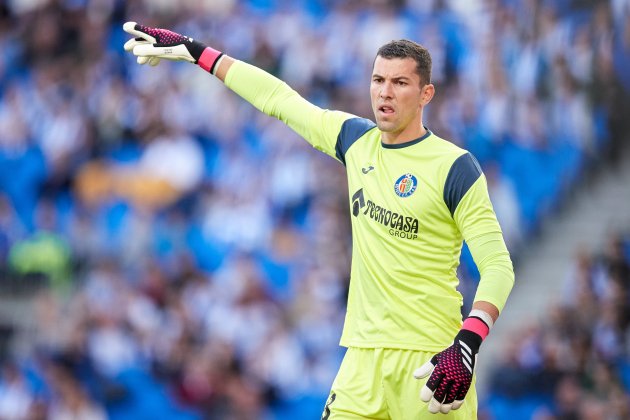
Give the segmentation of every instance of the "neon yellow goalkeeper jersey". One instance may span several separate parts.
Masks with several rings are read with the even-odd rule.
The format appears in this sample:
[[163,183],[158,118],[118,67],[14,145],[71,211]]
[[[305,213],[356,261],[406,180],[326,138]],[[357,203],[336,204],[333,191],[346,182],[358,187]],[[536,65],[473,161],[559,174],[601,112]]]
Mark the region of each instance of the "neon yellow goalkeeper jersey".
[[237,61],[227,74],[226,85],[264,112],[282,120],[315,147],[343,163],[347,170],[353,241],[351,276],[346,318],[341,341],[342,346],[377,348],[396,348],[439,351],[448,346],[461,326],[462,295],[455,289],[459,283],[456,275],[463,239],[467,240],[482,275],[475,299],[487,301],[502,309],[513,283],[513,271],[488,194],[486,182],[479,165],[471,154],[428,131],[425,136],[403,144],[390,145],[382,143],[380,131],[372,121],[341,112],[324,110],[306,101],[284,83],[259,69]]

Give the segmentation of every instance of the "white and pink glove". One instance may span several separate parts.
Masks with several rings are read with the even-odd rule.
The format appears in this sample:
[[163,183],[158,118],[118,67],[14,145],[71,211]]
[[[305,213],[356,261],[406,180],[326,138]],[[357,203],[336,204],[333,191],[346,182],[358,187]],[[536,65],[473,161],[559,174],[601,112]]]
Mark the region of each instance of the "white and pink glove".
[[137,58],[139,65],[148,63],[153,66],[157,65],[163,59],[174,61],[185,61],[197,64],[205,70],[212,73],[223,54],[219,51],[207,46],[200,42],[166,29],[154,28],[138,24],[134,22],[126,22],[123,26],[123,30],[135,37],[124,44],[125,51],[132,52]]
[[493,324],[492,318],[484,311],[473,309],[464,322],[452,345],[435,356],[414,372],[414,377],[418,379],[429,378],[421,390],[420,396],[423,401],[429,403],[428,408],[431,413],[447,413],[451,410],[456,410],[460,408],[468,391],[472,384],[477,355],[482,342],[488,334]]

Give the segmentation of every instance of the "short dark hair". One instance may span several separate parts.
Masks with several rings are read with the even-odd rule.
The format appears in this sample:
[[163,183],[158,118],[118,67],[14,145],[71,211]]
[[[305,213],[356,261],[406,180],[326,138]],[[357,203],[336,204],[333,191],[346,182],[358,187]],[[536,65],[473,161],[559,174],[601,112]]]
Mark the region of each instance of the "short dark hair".
[[431,82],[431,74],[432,60],[429,51],[421,45],[415,42],[406,39],[394,40],[380,47],[376,55],[387,59],[398,58],[412,58],[416,63],[416,73],[420,76],[421,85],[430,84]]

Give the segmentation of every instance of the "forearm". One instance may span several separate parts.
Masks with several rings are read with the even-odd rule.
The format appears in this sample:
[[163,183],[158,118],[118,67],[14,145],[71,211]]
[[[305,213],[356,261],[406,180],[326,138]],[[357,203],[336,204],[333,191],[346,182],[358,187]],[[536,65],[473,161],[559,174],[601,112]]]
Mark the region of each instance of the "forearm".
[[220,59],[214,74],[217,78],[223,82],[226,80],[227,74],[229,70],[235,62],[236,60],[229,56],[223,55]]
[[283,81],[261,69],[245,62],[226,57],[218,63],[217,76],[224,82],[226,86],[262,112],[278,119],[287,125],[316,148],[335,157],[335,145],[343,122],[352,116],[343,112],[325,110],[309,102]]
[[228,87],[263,113],[277,118],[288,125],[303,137],[307,138],[311,135],[308,121],[314,115],[323,111],[302,97],[285,83],[279,79],[259,68],[244,62],[240,62],[224,54],[217,63],[214,75]]
[[270,116],[276,117],[290,126],[303,135],[307,134],[303,132],[312,112],[316,112],[316,107],[303,98],[283,81],[255,66],[242,61],[233,60],[226,63],[220,62],[220,70],[225,70],[225,74],[221,75],[226,86],[262,112]]
[[265,114],[275,117],[287,124],[299,134],[307,139],[312,136],[310,121],[325,111],[305,99],[283,81],[257,67],[247,63],[236,60],[229,56],[223,55],[217,65],[215,76],[222,81],[225,85]]
[[491,232],[467,241],[472,255],[481,275],[474,301],[473,308],[485,311],[496,321],[505,304],[514,284],[514,273],[511,260],[503,239],[501,232]]
[[491,318],[493,324],[498,319],[500,312],[498,308],[493,304],[489,302],[483,301],[475,301],[472,306],[472,310],[479,310],[484,312],[488,314]]

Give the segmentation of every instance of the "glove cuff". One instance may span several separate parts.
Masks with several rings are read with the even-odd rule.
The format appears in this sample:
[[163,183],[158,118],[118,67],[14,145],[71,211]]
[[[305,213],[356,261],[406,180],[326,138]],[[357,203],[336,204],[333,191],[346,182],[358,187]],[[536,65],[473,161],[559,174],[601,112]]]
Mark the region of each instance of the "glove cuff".
[[210,47],[204,47],[203,51],[201,52],[199,57],[197,60],[197,64],[205,70],[213,74],[214,74],[215,67],[221,57],[223,53],[214,49]]
[[474,333],[479,336],[481,340],[485,339],[489,333],[490,329],[488,325],[479,318],[475,317],[468,317],[464,322],[462,326],[462,330],[470,331]]
[[473,355],[478,353],[480,347],[483,340],[480,335],[472,331],[462,328],[457,335],[454,340],[455,343],[463,343],[471,349]]

